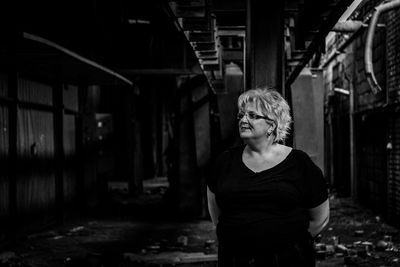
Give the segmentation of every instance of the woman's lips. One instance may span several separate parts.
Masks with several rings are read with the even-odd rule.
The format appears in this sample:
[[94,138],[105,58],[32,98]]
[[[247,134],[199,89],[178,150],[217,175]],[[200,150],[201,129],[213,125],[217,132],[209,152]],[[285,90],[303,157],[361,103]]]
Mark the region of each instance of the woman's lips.
[[250,126],[246,125],[240,125],[239,129],[240,127],[240,130],[250,130],[251,129]]

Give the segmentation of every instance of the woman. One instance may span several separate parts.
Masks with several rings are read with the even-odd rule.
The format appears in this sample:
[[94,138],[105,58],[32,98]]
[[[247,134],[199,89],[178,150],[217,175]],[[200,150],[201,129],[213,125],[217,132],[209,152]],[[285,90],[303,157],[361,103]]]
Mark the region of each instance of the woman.
[[209,211],[213,222],[217,227],[219,267],[272,266],[288,267],[315,266],[314,250],[312,237],[318,234],[326,225],[329,219],[329,204],[326,184],[322,172],[311,160],[305,152],[280,144],[287,136],[291,121],[289,105],[277,91],[268,89],[253,89],[245,92],[239,96],[237,117],[240,136],[245,145],[227,150],[218,157],[209,178],[207,191]]

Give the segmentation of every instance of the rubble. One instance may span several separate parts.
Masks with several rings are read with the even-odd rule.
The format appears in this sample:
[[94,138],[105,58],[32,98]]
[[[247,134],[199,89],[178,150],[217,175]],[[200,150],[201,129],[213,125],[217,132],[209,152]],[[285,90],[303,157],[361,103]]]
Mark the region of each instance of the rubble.
[[364,235],[364,230],[355,230],[354,232],[354,236],[360,237],[360,236]]
[[193,252],[189,253],[185,252],[163,252],[156,255],[143,255],[132,253],[124,253],[123,256],[124,259],[132,263],[148,265],[155,264],[159,264],[160,266],[182,264],[198,263],[217,262],[217,254],[212,254],[208,255],[202,252]]
[[[115,267],[124,266],[215,266],[217,259],[217,251],[218,243],[215,233],[215,227],[210,220],[202,220],[190,222],[173,220],[153,220],[139,221],[135,219],[127,220],[119,219],[107,220],[90,218],[86,221],[82,219],[54,230],[32,235],[24,241],[19,247],[11,248],[0,255],[0,267],[30,267],[111,266]],[[351,199],[335,198],[331,200],[331,210],[330,221],[326,228],[315,239],[315,247],[317,259],[317,267],[353,266],[372,267],[389,267],[400,266],[400,237],[399,230],[386,224],[383,217],[377,215],[357,205]]]
[[209,239],[205,241],[204,247],[208,253],[208,251],[215,251],[217,248],[217,244],[216,240],[210,239]]
[[73,228],[69,231],[73,233],[76,232],[80,231],[84,229],[84,226],[78,226]]
[[357,205],[350,199],[335,198],[331,202],[331,220],[327,227],[316,240],[315,247],[318,267],[329,266],[361,266],[365,267],[396,266],[400,266],[400,238],[398,230],[391,226],[387,225],[381,217],[375,215],[370,211],[362,207]]
[[33,267],[25,261],[22,256],[16,254],[15,252],[11,251],[5,251],[0,253],[0,266],[3,267]]
[[5,263],[10,260],[16,258],[16,256],[15,252],[10,251],[7,251],[0,253],[0,263],[4,264]]
[[27,236],[28,239],[38,239],[49,238],[59,235],[54,231],[45,231],[47,232],[43,232],[32,234]]
[[188,244],[188,237],[185,235],[180,235],[179,237],[178,235],[177,242],[177,243],[181,245],[182,246],[187,246]]

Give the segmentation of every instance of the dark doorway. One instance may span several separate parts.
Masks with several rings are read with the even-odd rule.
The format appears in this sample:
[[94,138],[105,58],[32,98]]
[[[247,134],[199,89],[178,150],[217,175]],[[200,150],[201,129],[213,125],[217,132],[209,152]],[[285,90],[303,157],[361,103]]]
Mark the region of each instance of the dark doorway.
[[358,171],[357,180],[358,197],[361,203],[372,209],[376,212],[384,216],[386,215],[387,199],[387,153],[386,149],[387,139],[387,123],[385,116],[374,114],[360,116],[357,121],[358,126],[356,139],[357,145],[357,156],[358,154],[357,167]]
[[349,124],[348,101],[348,96],[340,94],[333,94],[333,109],[331,121],[332,123],[331,135],[332,141],[330,150],[331,150],[333,173],[333,185],[339,195],[344,196],[350,196],[350,192],[351,188],[350,183],[350,133]]

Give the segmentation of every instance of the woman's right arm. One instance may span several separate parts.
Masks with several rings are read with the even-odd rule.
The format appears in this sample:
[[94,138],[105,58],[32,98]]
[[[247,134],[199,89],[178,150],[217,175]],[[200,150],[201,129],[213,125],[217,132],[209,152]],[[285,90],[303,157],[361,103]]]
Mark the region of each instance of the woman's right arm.
[[207,185],[207,194],[208,204],[208,208],[211,218],[212,222],[216,227],[218,223],[218,219],[220,214],[220,210],[216,202],[215,195],[209,188]]

